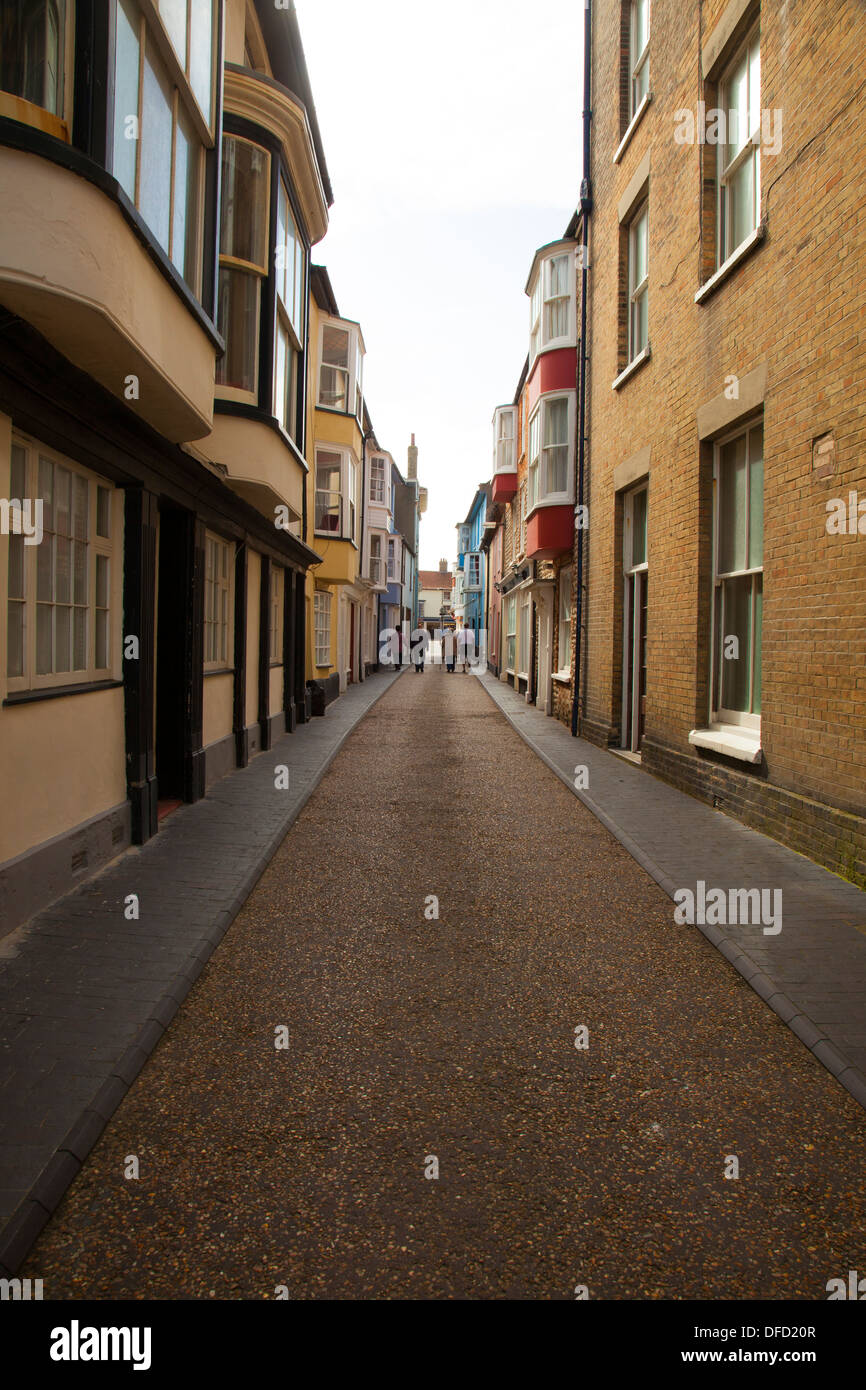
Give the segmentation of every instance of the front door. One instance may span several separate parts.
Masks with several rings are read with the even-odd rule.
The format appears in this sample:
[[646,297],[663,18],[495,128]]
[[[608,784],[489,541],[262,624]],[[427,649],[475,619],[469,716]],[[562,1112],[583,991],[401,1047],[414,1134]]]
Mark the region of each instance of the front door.
[[634,753],[640,752],[645,727],[647,682],[648,565],[647,556],[648,488],[646,484],[626,496],[624,510],[623,697],[622,726],[622,747]]

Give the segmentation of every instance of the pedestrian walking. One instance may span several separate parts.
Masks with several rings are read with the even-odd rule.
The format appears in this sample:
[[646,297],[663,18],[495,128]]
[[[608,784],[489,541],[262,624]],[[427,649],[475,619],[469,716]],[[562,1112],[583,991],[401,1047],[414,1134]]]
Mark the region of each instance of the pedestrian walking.
[[449,630],[444,633],[443,641],[446,669],[448,673],[454,673],[456,660],[456,637],[454,632]]

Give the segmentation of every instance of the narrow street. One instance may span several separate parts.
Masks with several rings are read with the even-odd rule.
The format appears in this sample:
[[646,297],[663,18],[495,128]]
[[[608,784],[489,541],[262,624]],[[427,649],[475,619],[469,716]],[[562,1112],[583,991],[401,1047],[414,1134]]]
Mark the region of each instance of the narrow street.
[[[571,1298],[582,1284],[594,1299],[824,1299],[827,1280],[856,1267],[866,1232],[862,1111],[694,927],[674,924],[672,902],[510,728],[474,677],[429,666],[423,678],[408,671],[374,706],[340,752],[29,1256],[22,1274],[44,1278],[49,1298],[270,1298],[284,1285],[290,1298]],[[130,1155],[139,1160],[140,1177],[126,1178]],[[588,1049],[574,1046],[579,1027],[588,1029]],[[739,1178],[725,1177],[730,1155],[738,1160]]]

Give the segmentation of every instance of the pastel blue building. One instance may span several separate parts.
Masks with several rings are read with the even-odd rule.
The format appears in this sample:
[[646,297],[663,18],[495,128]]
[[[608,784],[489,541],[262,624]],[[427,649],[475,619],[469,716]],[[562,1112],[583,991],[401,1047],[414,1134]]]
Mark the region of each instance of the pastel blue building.
[[486,484],[478,488],[465,521],[458,526],[458,567],[462,576],[463,610],[463,623],[474,632],[476,654],[482,650],[482,632],[486,624],[486,573],[485,556],[482,546],[490,489]]

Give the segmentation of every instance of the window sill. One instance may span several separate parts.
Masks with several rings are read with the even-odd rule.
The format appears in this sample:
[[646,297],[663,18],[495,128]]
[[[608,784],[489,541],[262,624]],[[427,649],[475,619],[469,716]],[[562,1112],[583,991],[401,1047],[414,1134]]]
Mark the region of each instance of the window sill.
[[651,348],[649,342],[646,347],[631,361],[615,379],[612,384],[612,389],[617,392],[641,366],[651,358]]
[[205,679],[218,676],[234,675],[234,667],[226,667],[224,668],[219,668],[209,669],[205,668],[203,674]]
[[553,672],[551,678],[552,680],[561,684],[571,684],[571,673],[569,669],[568,671],[561,671]]
[[728,277],[739,264],[759,245],[765,240],[766,231],[763,222],[744,240],[711,277],[695,294],[695,302],[699,304],[709,297]]
[[110,679],[97,681],[88,681],[61,686],[52,686],[31,690],[25,690],[9,693],[2,703],[4,707],[32,703],[39,701],[107,690],[123,688],[123,681]]
[[635,131],[652,99],[652,94],[650,90],[643,98],[630,122],[614,155],[612,161],[614,165],[619,163]]
[[705,729],[693,730],[689,733],[689,744],[752,764],[759,764],[762,758],[762,751],[759,731],[749,729],[744,726],[724,724],[714,724]]

